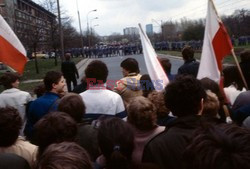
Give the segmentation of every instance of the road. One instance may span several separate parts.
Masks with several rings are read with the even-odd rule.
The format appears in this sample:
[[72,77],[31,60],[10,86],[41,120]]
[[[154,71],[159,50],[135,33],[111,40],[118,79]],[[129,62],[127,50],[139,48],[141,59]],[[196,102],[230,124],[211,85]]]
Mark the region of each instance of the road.
[[[106,63],[107,66],[109,71],[109,74],[107,79],[112,80],[118,80],[122,78],[121,68],[120,67],[120,63],[125,59],[130,57],[134,58],[138,61],[140,69],[140,73],[143,75],[148,73],[146,67],[143,55],[141,54],[139,55],[134,55],[122,56],[103,58],[98,58],[98,60],[100,60]],[[166,57],[170,60],[172,64],[172,68],[171,70],[172,74],[176,74],[179,67],[183,64],[183,60],[179,58],[171,56],[161,55],[158,56],[161,57]],[[83,63],[79,65],[78,72],[79,70],[80,77],[78,80],[78,84],[80,83],[80,79],[84,76],[84,71],[86,67],[93,59],[89,59],[85,61],[83,61]]]
[[[140,74],[146,74],[148,73],[146,67],[143,55],[141,54],[142,55],[137,55],[121,56],[105,58],[98,59],[106,63],[108,67],[109,73],[108,79],[111,80],[118,80],[122,78],[121,67],[120,69],[120,64],[124,59],[129,58],[129,57],[134,58],[138,61],[140,69]],[[178,58],[160,55],[160,57],[165,57],[169,58],[172,64],[172,68],[171,70],[172,74],[176,74],[179,67],[183,64],[183,60],[182,60]]]

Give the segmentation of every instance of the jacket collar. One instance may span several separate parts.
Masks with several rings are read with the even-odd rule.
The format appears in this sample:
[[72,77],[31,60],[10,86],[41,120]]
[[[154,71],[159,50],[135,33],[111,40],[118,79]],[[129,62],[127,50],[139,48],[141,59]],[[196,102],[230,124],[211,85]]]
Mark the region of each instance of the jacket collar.
[[7,89],[2,92],[2,94],[12,93],[20,91],[19,89],[15,88],[9,88],[11,89]]

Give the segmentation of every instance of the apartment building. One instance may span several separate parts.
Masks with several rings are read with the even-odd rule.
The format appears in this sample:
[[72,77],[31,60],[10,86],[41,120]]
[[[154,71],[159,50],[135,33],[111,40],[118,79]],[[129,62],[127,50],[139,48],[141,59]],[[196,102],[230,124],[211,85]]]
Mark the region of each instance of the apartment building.
[[38,49],[46,49],[48,46],[49,37],[51,37],[51,31],[53,26],[56,22],[56,16],[31,0],[0,0],[0,13],[5,19],[14,31],[21,41],[26,49],[32,49],[33,44],[36,43],[38,44]]

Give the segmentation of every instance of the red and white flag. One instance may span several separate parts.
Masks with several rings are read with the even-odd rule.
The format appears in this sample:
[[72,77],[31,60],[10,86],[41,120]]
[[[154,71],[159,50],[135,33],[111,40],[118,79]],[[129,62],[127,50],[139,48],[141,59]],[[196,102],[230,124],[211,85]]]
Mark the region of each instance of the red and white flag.
[[139,25],[139,30],[141,42],[143,49],[143,53],[147,69],[150,77],[154,85],[156,91],[160,91],[164,89],[165,87],[169,82],[169,80],[162,67],[157,57],[157,55],[154,49],[151,44],[151,43],[149,39],[143,30],[140,24]]
[[15,34],[10,27],[6,22],[2,16],[0,14],[0,62],[1,62],[7,65],[16,71],[21,74],[23,73],[26,62],[27,62],[26,51],[21,43]]
[[220,81],[222,66],[222,61],[225,56],[231,53],[231,51],[233,47],[229,36],[222,22],[219,17],[213,2],[213,0],[208,0],[208,5],[205,30],[204,39],[201,57],[199,69],[197,77],[199,79],[203,79],[201,78],[207,77],[219,83]]

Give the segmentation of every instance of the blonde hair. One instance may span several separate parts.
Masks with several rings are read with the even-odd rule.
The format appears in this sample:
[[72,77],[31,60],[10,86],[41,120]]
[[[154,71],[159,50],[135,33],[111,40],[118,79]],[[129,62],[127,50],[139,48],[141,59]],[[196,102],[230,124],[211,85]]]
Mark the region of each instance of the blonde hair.
[[138,97],[133,98],[128,105],[127,109],[128,115],[128,122],[138,129],[141,130],[150,130],[156,126],[156,117],[157,117],[156,113],[156,109],[153,103],[148,99],[142,96],[138,96]]

